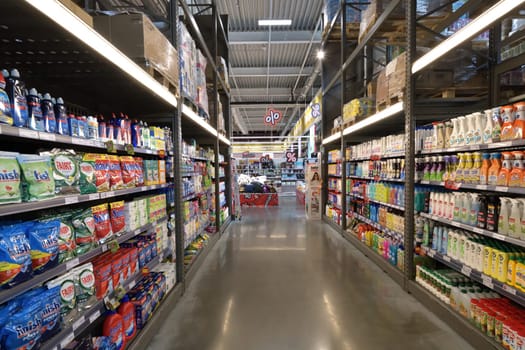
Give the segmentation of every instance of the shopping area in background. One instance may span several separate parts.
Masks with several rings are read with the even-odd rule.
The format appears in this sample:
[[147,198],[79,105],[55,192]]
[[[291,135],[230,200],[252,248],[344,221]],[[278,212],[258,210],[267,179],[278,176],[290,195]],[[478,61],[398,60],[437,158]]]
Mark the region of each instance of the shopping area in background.
[[[415,247],[417,268],[416,281],[469,320],[484,333],[509,349],[519,349],[525,341],[523,301],[525,296],[525,181],[524,146],[525,104],[521,102],[513,105],[498,107],[418,128],[416,132],[415,189]],[[345,185],[347,193],[348,230],[397,269],[404,270],[405,165],[404,150],[404,135],[392,135],[350,147],[346,151],[347,164]],[[341,155],[338,150],[328,154],[329,190],[326,215],[340,223],[343,181],[340,177],[342,170]]]

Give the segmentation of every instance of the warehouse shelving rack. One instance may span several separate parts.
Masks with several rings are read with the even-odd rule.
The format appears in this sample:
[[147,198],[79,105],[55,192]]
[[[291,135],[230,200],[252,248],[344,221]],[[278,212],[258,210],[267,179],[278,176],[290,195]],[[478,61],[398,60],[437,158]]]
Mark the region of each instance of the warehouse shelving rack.
[[[470,24],[471,34],[466,41],[485,30],[490,30],[490,38],[486,56],[478,53],[478,57],[486,63],[476,68],[486,69],[487,81],[485,94],[447,99],[419,96],[417,78],[422,71],[443,59],[440,55],[434,60],[429,60],[438,51],[437,44],[420,58],[416,50],[416,38],[427,41],[436,38],[440,41],[447,39],[440,33],[467,12],[477,18],[485,13],[491,6],[506,4],[505,16],[524,7],[524,1],[487,1],[468,0],[456,11],[427,25],[429,18],[435,11],[417,16],[415,0],[393,0],[388,3],[381,14],[358,43],[347,36],[345,12],[347,6],[363,5],[361,3],[342,0],[339,11],[325,32],[322,43],[325,54],[322,75],[323,97],[322,149],[323,181],[323,210],[328,202],[328,152],[334,150],[341,151],[342,181],[341,226],[323,214],[323,219],[392,277],[396,282],[449,324],[477,348],[501,348],[494,341],[483,334],[430,293],[415,282],[414,245],[414,215],[405,215],[404,233],[404,271],[399,270],[381,257],[347,231],[347,207],[346,164],[354,159],[346,159],[345,149],[350,145],[396,133],[405,135],[405,178],[404,182],[405,196],[404,213],[414,213],[415,161],[415,125],[424,125],[436,120],[470,113],[506,103],[519,101],[524,95],[507,101],[498,94],[500,74],[525,64],[525,53],[501,63],[498,52],[502,45],[501,41],[500,20],[478,23],[476,27]],[[406,22],[405,32],[401,34],[406,53],[406,91],[400,101],[365,119],[339,130],[334,134],[330,133],[334,119],[343,114],[343,106],[352,99],[363,96],[367,85],[374,76],[373,67],[376,62],[373,53],[375,47],[387,44],[380,34],[391,19],[392,15],[400,6],[404,6]],[[462,266],[448,262],[448,258],[431,252],[430,256],[461,272]],[[331,38],[335,28],[341,28],[340,40]],[[437,11],[453,4],[455,0],[443,4]],[[494,290],[502,293],[503,287],[498,284]],[[470,54],[474,49],[461,47]],[[469,276],[475,279],[477,275],[471,272]],[[449,49],[457,50],[459,44]],[[386,58],[390,58],[387,49]],[[455,152],[462,150],[449,150]]]

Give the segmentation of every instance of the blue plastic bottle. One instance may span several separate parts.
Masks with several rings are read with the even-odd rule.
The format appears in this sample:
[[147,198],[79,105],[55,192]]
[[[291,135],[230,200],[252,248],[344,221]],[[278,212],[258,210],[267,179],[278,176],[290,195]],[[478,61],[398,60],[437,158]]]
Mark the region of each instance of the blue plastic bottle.
[[70,114],[68,118],[69,126],[69,132],[70,136],[75,137],[79,137],[79,126],[78,121],[74,114]]
[[66,107],[65,109],[63,98],[59,97],[54,105],[54,109],[56,121],[56,132],[61,135],[70,135],[69,127],[68,122],[68,118],[66,114]]
[[44,122],[42,114],[40,98],[39,94],[35,88],[31,88],[26,96],[28,108],[28,118],[26,123],[26,127],[33,130],[40,131],[44,131]]
[[20,127],[25,126],[28,118],[27,102],[25,94],[25,88],[24,84],[20,79],[20,75],[17,69],[13,69],[6,77],[7,71],[3,73],[6,79],[6,83],[7,93],[9,97],[11,104],[11,115],[13,118],[13,125]]
[[13,119],[11,115],[11,106],[9,98],[6,92],[6,83],[3,74],[0,74],[0,123],[4,124],[13,125]]
[[141,144],[141,136],[140,125],[138,121],[139,120],[133,120],[133,122],[131,124],[131,141],[133,146],[136,147],[142,147]]
[[51,133],[56,133],[56,120],[54,110],[54,104],[52,99],[49,93],[45,93],[43,98],[41,102],[41,108],[44,124],[44,131]]

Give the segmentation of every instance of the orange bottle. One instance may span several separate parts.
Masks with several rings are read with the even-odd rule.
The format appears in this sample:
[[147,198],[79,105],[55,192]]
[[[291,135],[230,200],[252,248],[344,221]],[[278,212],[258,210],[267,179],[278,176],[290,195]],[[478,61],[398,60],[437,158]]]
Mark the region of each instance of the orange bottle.
[[487,180],[488,185],[497,185],[498,181],[498,178],[501,166],[501,154],[499,153],[492,153],[491,156],[491,165],[488,171],[488,182]]
[[479,184],[483,185],[487,185],[488,181],[488,175],[489,169],[491,165],[491,160],[490,162],[491,155],[488,153],[483,153],[482,156],[482,165],[480,171],[480,175]]
[[515,104],[514,105],[515,115],[514,128],[515,138],[518,139],[524,139],[525,137],[525,102],[519,102]]
[[507,106],[501,107],[501,115],[503,122],[501,132],[501,140],[503,141],[507,140],[511,140],[515,138],[514,131],[514,121],[515,117],[514,112],[514,108],[511,104]]
[[503,158],[502,164],[498,177],[497,185],[500,186],[509,186],[510,172],[511,174],[513,157],[512,152],[502,152]]
[[521,186],[524,170],[523,161],[524,153],[520,151],[516,151],[512,152],[512,156],[513,154],[512,169],[510,174],[509,183],[508,187],[517,187]]

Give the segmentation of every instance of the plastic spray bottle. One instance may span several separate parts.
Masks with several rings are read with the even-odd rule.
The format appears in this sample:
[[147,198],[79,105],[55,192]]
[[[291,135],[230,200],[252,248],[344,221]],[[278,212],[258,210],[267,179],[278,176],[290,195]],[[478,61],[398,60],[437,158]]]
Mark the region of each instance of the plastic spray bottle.
[[498,232],[499,234],[508,235],[509,231],[509,218],[512,204],[511,203],[510,198],[506,197],[501,197],[500,200],[500,209],[498,219]]
[[511,205],[510,214],[508,220],[508,236],[515,238],[519,238],[521,233],[521,222],[523,209],[522,204],[518,199],[509,198]]

